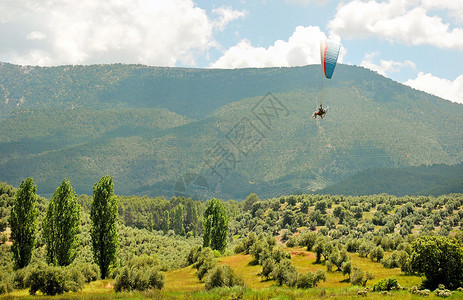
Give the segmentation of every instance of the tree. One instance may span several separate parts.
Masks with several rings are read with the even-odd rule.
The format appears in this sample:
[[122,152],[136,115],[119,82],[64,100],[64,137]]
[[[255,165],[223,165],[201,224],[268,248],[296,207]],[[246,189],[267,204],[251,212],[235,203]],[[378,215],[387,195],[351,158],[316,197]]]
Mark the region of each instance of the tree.
[[228,227],[228,217],[224,206],[220,200],[213,198],[210,202],[205,211],[204,216],[204,220],[203,227],[204,225],[203,246],[206,247],[210,247],[215,250],[223,251],[226,247],[227,243]]
[[436,288],[440,283],[451,289],[455,289],[463,285],[463,251],[461,243],[459,240],[442,236],[422,236],[412,243],[412,247],[413,251],[410,260],[410,264],[411,270],[425,275],[426,278],[422,284],[426,287],[432,289]]
[[180,203],[174,208],[173,213],[172,225],[174,230],[177,235],[184,235],[185,232],[184,227],[184,206]]
[[165,209],[164,214],[162,221],[161,228],[165,235],[169,230],[170,226],[170,215],[168,210],[166,210]]
[[114,187],[112,177],[108,176],[104,176],[93,186],[93,199],[91,205],[91,211],[90,216],[92,223],[90,231],[92,241],[93,251],[95,262],[99,265],[102,279],[106,278],[109,272],[110,266],[115,262],[116,256],[116,252],[118,245],[117,222],[118,212],[117,199],[113,192]]
[[23,180],[16,194],[11,211],[10,216],[11,236],[13,240],[13,244],[11,249],[13,253],[13,257],[16,268],[23,268],[27,266],[31,259],[33,249],[35,245],[37,226],[37,218],[38,214],[37,203],[37,196],[36,194],[37,186],[33,184],[33,179],[28,177],[25,181]]
[[74,260],[78,243],[78,234],[80,230],[80,206],[77,201],[75,193],[69,181],[63,178],[61,186],[56,189],[48,205],[47,212],[43,222],[43,235],[46,245],[47,262],[54,265],[67,266]]
[[244,202],[243,200],[243,211],[251,211],[253,204],[259,201],[258,195],[254,193],[250,193],[246,198]]

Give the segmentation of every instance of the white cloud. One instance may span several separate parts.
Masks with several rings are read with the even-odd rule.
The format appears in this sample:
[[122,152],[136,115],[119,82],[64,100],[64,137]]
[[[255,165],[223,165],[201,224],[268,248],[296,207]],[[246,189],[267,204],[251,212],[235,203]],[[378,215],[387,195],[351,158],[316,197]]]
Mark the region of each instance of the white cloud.
[[[419,45],[427,44],[442,48],[463,49],[463,28],[451,28],[450,24],[444,23],[441,17],[428,15],[428,10],[438,4],[430,0],[428,5],[423,5],[417,0],[412,1],[400,0],[390,0],[382,2],[372,1],[365,2],[360,0],[355,0],[338,5],[336,16],[328,25],[332,32],[343,37],[364,37],[377,36],[394,42],[398,42],[406,44]],[[442,5],[439,9],[451,9],[451,5],[446,6]]]
[[416,67],[415,63],[409,60],[403,62],[399,62],[390,60],[380,60],[379,64],[374,63],[374,58],[380,54],[377,51],[372,53],[367,53],[364,57],[360,65],[363,67],[368,68],[384,76],[385,76],[389,73],[394,72],[399,72],[403,68],[411,68],[415,69]]
[[[217,20],[210,19],[204,10],[200,8],[191,0],[171,0],[167,1],[135,0],[128,1],[114,0],[99,1],[89,0],[63,0],[47,1],[25,0],[2,0],[0,4],[0,39],[10,43],[0,43],[0,61],[7,61],[19,64],[46,65],[107,63],[115,62],[168,66],[174,66],[179,64],[194,65],[198,54],[204,54],[212,47],[218,46],[213,36],[214,29],[223,30],[228,23],[238,18],[243,17],[245,13],[227,8],[218,8],[213,11],[219,16]],[[14,35],[10,29],[14,27]]]
[[431,0],[421,0],[422,5],[427,9],[442,10],[440,11],[445,10],[446,11],[453,17],[457,20],[459,21],[463,21],[463,1],[453,1]]
[[39,31],[31,31],[26,37],[26,39],[31,40],[42,40],[46,38],[46,35],[43,33]]
[[287,3],[301,6],[305,6],[304,7],[310,4],[311,3],[315,3],[319,5],[324,5],[331,1],[332,0],[285,0]]
[[[267,48],[253,46],[249,40],[243,39],[236,45],[230,48],[215,62],[209,65],[214,68],[233,68],[256,67],[293,66],[298,66],[310,64],[320,64],[320,40],[326,37],[319,27],[309,26],[308,27],[298,26],[288,41],[278,40],[272,45]],[[342,63],[342,52],[338,60]]]
[[219,17],[220,18],[213,23],[218,30],[223,31],[228,23],[235,20],[240,18],[244,18],[247,14],[247,11],[243,10],[244,11],[234,10],[230,8],[222,7],[221,8],[217,8],[212,10],[213,13],[218,15]]
[[458,76],[454,81],[442,78],[437,77],[429,73],[419,72],[417,78],[408,80],[404,84],[414,88],[440,97],[455,102],[463,104],[463,75]]

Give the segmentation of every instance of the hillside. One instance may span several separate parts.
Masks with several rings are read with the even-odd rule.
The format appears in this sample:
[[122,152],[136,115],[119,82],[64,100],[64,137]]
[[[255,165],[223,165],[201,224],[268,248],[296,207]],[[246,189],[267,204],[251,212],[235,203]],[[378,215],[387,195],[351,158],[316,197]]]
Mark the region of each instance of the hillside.
[[[49,196],[64,177],[70,179],[77,192],[91,194],[93,183],[107,173],[114,177],[119,195],[139,194],[155,196],[196,195],[243,199],[252,191],[266,197],[319,190],[367,169],[442,164],[453,165],[463,162],[463,106],[417,91],[360,67],[339,65],[332,80],[322,81],[319,66],[283,68],[224,70],[204,69],[158,68],[135,65],[68,66],[49,68],[29,67],[1,64],[0,72],[0,179],[16,185],[28,175],[34,178],[40,194]],[[327,118],[314,120],[310,117],[320,101],[330,108]]]
[[406,167],[394,169],[392,168],[382,168],[368,169],[361,172],[338,183],[316,192],[323,193],[343,195],[351,195],[355,196],[387,193],[398,196],[413,195],[430,195],[437,196],[445,194],[460,193],[463,191],[463,164],[450,166],[441,164],[429,166]]

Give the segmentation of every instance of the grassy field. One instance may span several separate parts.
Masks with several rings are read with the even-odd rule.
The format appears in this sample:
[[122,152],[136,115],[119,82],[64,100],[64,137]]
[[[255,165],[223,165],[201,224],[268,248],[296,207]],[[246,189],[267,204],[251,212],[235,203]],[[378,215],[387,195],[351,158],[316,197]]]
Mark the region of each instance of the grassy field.
[[[141,292],[133,292],[115,293],[112,287],[112,280],[99,280],[86,285],[84,289],[76,293],[71,292],[53,298],[65,298],[80,299],[84,298],[101,299],[115,298],[122,299],[141,299],[145,298],[164,299],[285,299],[312,299],[316,298],[343,299],[351,299],[358,298],[357,293],[362,287],[352,286],[340,272],[327,272],[327,282],[321,282],[317,287],[306,290],[278,286],[273,280],[263,281],[259,274],[262,266],[249,264],[253,258],[249,255],[236,254],[231,256],[217,258],[219,263],[230,265],[238,275],[244,279],[247,287],[223,288],[205,292],[204,283],[199,282],[196,276],[196,270],[192,266],[165,272],[165,285],[162,291],[152,290]],[[391,269],[385,268],[379,263],[351,254],[352,264],[366,271],[370,271],[376,277],[366,284],[370,286],[384,278],[395,276],[401,285],[409,288],[421,283],[422,278],[403,275],[399,268]],[[313,253],[297,247],[284,249],[291,253],[293,263],[299,272],[303,272],[321,270],[326,271],[324,264],[315,264],[315,257]],[[371,299],[424,299],[422,297],[412,294],[408,291],[393,291],[386,295],[376,292],[370,292],[366,298]],[[30,296],[27,290],[15,290],[14,292],[4,295],[0,298],[5,299],[21,298],[26,299],[51,298],[39,295]],[[455,291],[449,299],[463,299],[463,293]],[[431,294],[427,299],[441,299]]]

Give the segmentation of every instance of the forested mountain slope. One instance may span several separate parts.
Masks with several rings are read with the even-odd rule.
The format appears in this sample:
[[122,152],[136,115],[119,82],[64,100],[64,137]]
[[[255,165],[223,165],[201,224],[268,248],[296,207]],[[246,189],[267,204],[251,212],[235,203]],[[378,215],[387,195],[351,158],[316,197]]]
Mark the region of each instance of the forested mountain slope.
[[463,163],[451,166],[443,164],[438,164],[430,166],[424,166],[397,168],[377,168],[365,170],[336,184],[327,187],[316,192],[340,195],[365,195],[380,194],[386,191],[390,194],[398,196],[413,195],[430,195],[437,196],[445,194],[460,193],[463,191]]
[[[49,68],[27,67],[1,64],[0,72],[0,178],[15,185],[28,176],[33,177],[42,195],[50,195],[65,176],[70,180],[78,193],[91,194],[93,182],[105,174],[113,175],[119,194],[164,195],[168,197],[174,195],[191,196],[198,191],[206,196],[241,199],[253,191],[264,197],[319,190],[368,168],[390,168],[438,164],[454,165],[463,162],[463,106],[417,91],[360,67],[339,65],[332,80],[322,80],[319,66],[284,68],[222,70],[206,69],[159,68],[134,65],[68,66]],[[324,120],[310,118],[320,101],[330,109]]]

